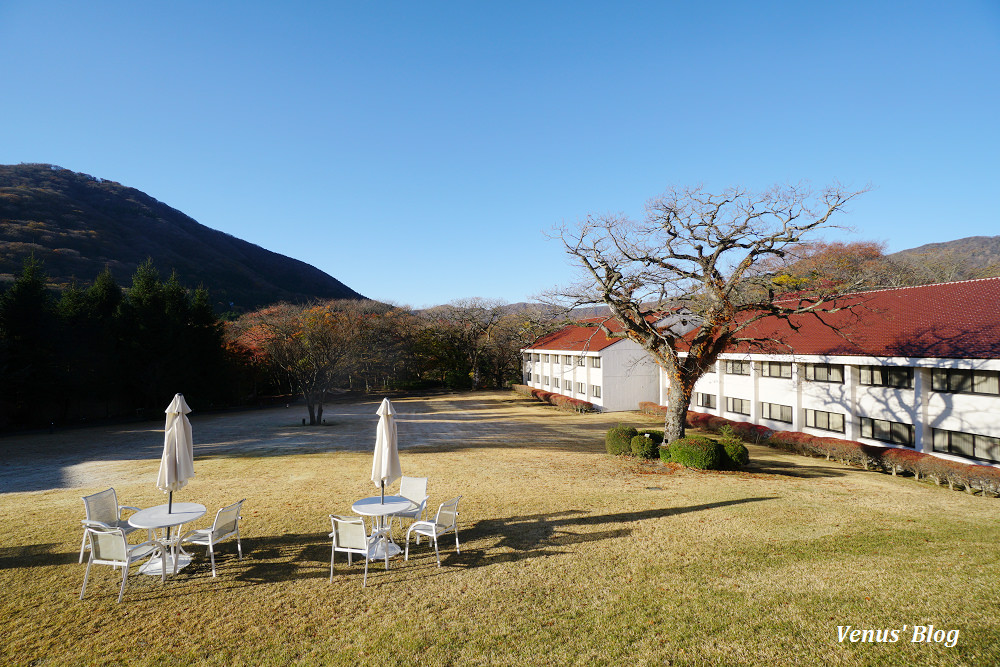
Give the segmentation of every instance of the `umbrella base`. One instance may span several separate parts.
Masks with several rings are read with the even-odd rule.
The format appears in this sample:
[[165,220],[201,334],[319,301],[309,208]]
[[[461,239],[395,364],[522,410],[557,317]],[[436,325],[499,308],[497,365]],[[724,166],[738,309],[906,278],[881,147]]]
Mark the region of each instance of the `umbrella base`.
[[391,558],[403,553],[403,549],[394,543],[392,542],[381,542],[376,546],[375,555],[375,560],[384,560],[386,557],[386,549],[388,552],[388,557]]
[[[161,560],[158,554],[156,555],[139,568],[139,572],[146,575],[157,576],[161,576]],[[177,570],[179,571],[191,563],[192,559],[191,555],[184,553],[177,554]],[[171,553],[166,553],[166,559],[167,575],[173,574],[173,567],[174,555]]]

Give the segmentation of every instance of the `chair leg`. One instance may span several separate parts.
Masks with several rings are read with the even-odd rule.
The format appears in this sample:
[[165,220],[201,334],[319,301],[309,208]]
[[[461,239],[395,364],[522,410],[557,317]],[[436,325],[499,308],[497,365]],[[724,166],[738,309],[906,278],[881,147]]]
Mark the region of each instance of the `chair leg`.
[[89,573],[92,563],[92,559],[88,559],[87,567],[86,568],[85,575],[83,583],[83,587],[81,591],[80,597],[81,601],[84,597],[89,575]]
[[212,576],[216,578],[216,569],[214,555],[214,546],[211,540],[209,540],[209,546],[208,548],[211,562],[212,570]]
[[331,548],[331,553],[330,576],[330,584],[333,580],[333,575],[335,555],[336,552],[335,548],[335,544]]
[[458,536],[457,527],[454,532],[455,532],[456,550],[457,553],[460,553],[459,539]]
[[128,565],[123,566],[123,578],[118,599],[118,603],[121,603],[127,581],[128,571]]
[[438,541],[436,533],[433,538],[434,545],[437,561],[438,567],[441,567],[441,563],[439,551],[438,546]]
[[365,566],[363,584],[363,589],[366,585],[368,569],[368,559],[366,556],[365,561]]
[[237,528],[236,538],[238,550],[238,556],[241,561],[243,557],[242,554],[241,540],[240,535],[238,530]]
[[79,563],[82,563],[85,551],[87,546],[88,536],[87,532],[85,530],[83,537],[83,541],[82,539],[80,554],[79,559]]

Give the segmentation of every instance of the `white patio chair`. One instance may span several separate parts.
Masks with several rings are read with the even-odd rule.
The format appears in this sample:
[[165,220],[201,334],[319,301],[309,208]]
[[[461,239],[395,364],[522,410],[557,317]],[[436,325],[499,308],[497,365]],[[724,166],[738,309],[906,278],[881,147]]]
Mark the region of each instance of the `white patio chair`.
[[[122,509],[141,511],[136,507],[119,505],[114,488],[110,488],[105,491],[82,497],[85,505],[86,519],[80,521],[84,527],[84,533],[80,552],[79,563],[83,562],[85,551],[88,547],[88,534],[86,530],[88,526],[103,528],[121,528],[126,535],[138,529],[130,525],[121,515]],[[148,531],[148,538],[152,539],[152,531]]]
[[332,584],[335,554],[337,551],[346,552],[349,567],[352,563],[352,556],[356,554],[362,556],[365,560],[365,569],[362,587],[366,586],[368,567],[368,562],[379,558],[377,550],[380,543],[383,547],[382,551],[385,561],[385,569],[390,569],[388,560],[389,552],[385,530],[373,530],[370,536],[366,534],[364,520],[359,517],[347,517],[335,515],[330,515],[333,531],[329,535],[333,540],[332,545],[330,579]]
[[438,512],[434,521],[417,521],[412,524],[407,532],[406,545],[404,560],[408,560],[408,554],[410,534],[415,532],[419,538],[421,535],[432,538],[439,568],[441,564],[438,546],[438,537],[449,531],[453,531],[455,535],[456,547],[456,552],[460,553],[459,539],[457,530],[458,504],[463,496],[458,496],[440,505]]
[[239,559],[243,559],[239,529],[240,513],[241,507],[245,499],[218,510],[212,528],[190,530],[181,537],[177,547],[182,548],[184,543],[188,543],[206,546],[211,559],[212,577],[216,577],[216,571],[214,554],[215,544],[235,535]]
[[93,564],[110,565],[115,568],[122,567],[123,577],[118,602],[122,601],[127,579],[129,566],[136,561],[152,555],[158,550],[161,558],[161,583],[165,582],[166,566],[166,547],[159,540],[151,540],[135,545],[128,545],[124,529],[93,526],[87,526],[86,531],[91,547],[91,552],[87,565],[80,599],[84,599],[90,569]]
[[401,479],[399,495],[409,500],[417,506],[413,509],[407,510],[390,515],[389,528],[391,533],[392,523],[395,518],[398,522],[402,531],[402,519],[406,518],[412,521],[423,520],[426,509],[426,504],[428,499],[427,490],[428,478],[424,477],[420,478],[403,476]]

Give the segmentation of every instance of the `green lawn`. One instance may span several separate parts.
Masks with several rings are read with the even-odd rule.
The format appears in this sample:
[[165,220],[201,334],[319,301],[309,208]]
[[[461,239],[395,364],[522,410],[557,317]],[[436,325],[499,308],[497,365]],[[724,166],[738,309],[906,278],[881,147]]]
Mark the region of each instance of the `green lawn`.
[[[115,602],[121,575],[95,565],[85,600],[78,600],[84,567],[77,563],[83,496],[108,485],[0,493],[3,539],[0,543],[0,664],[407,664],[1000,665],[999,501],[751,445],[751,467],[742,473],[709,473],[606,456],[602,432],[621,419],[646,427],[654,422],[638,414],[576,415],[499,392],[399,400],[403,474],[428,476],[432,507],[461,493],[460,555],[449,535],[442,543],[443,568],[426,543],[411,549],[411,561],[393,560],[389,571],[372,564],[367,588],[361,589],[362,567],[339,560],[330,584],[329,513],[348,513],[352,501],[372,494],[369,453],[341,448],[340,438],[368,438],[367,428],[335,423],[325,431],[326,447],[316,443],[315,432],[299,427],[303,445],[296,451],[291,418],[256,428],[258,442],[219,446],[196,458],[197,477],[174,500],[197,501],[213,510],[244,496],[244,561],[236,560],[233,543],[223,544],[216,580],[200,547],[195,563],[162,586],[158,578],[132,575],[122,605]],[[154,485],[157,460],[144,459],[103,462],[121,478],[114,484],[123,503],[147,506],[163,502]],[[838,642],[838,628],[899,632],[896,643]],[[959,631],[956,646],[911,642],[914,625]],[[65,439],[94,439],[99,430],[64,435]],[[272,451],[266,444],[280,430],[285,440]]]

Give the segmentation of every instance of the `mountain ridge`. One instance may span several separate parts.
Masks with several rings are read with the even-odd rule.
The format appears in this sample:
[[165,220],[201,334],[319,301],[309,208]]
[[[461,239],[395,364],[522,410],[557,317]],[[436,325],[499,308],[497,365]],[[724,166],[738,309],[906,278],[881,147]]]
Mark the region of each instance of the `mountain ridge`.
[[25,257],[32,253],[42,262],[53,286],[64,287],[75,282],[89,284],[107,266],[119,284],[128,285],[137,267],[149,257],[164,277],[175,271],[181,283],[190,288],[205,286],[217,311],[248,310],[280,301],[302,302],[317,299],[361,299],[365,297],[332,276],[304,262],[274,252],[202,224],[178,210],[135,188],[53,165],[38,164],[0,165],[0,278],[10,280],[19,273]]

